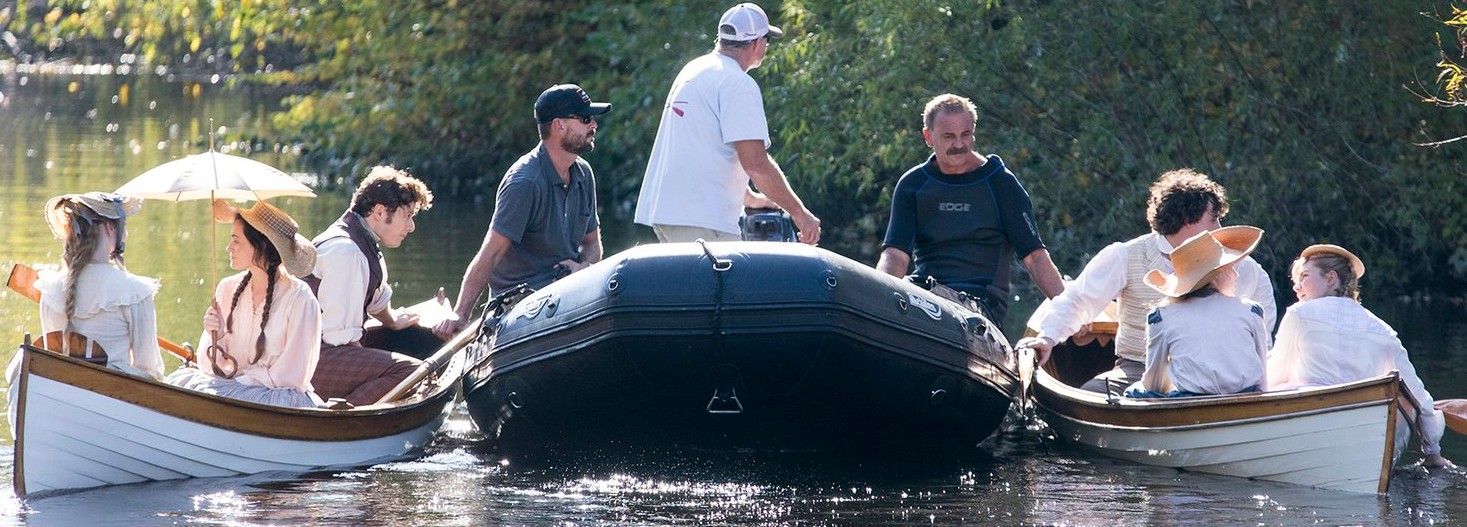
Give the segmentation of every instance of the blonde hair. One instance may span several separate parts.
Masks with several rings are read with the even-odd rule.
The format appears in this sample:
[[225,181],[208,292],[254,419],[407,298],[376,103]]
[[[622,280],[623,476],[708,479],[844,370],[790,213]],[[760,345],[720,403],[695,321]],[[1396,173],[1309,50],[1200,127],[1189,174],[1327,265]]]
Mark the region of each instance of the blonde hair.
[[1302,270],[1304,265],[1312,263],[1323,273],[1333,272],[1337,275],[1338,282],[1335,288],[1326,293],[1330,296],[1347,297],[1359,302],[1359,277],[1355,275],[1351,262],[1346,258],[1333,253],[1319,253],[1304,257],[1300,257],[1293,262],[1291,271],[1296,277]]

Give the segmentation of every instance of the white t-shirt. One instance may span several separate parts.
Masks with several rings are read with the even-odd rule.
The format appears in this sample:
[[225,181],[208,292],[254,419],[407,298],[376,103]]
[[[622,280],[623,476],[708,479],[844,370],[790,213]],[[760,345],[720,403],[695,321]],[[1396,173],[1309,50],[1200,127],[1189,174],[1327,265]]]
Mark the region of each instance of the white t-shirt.
[[695,59],[685,66],[674,81],[666,102],[638,200],[635,222],[646,225],[673,225],[699,227],[730,233],[739,233],[738,222],[749,177],[740,163],[732,143],[744,140],[760,140],[769,146],[769,134],[759,86],[733,58],[714,52]]

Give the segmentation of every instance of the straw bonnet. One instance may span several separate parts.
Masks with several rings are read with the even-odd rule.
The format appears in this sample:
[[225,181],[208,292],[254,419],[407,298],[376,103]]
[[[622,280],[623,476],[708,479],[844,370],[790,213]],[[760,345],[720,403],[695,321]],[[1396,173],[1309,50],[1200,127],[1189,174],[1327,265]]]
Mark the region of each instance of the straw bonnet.
[[1319,254],[1332,254],[1343,258],[1347,260],[1357,279],[1364,276],[1365,271],[1365,267],[1362,260],[1352,253],[1342,247],[1331,244],[1316,244],[1306,248],[1301,252],[1300,257],[1307,260],[1310,257]]
[[[56,238],[64,239],[70,228],[69,214],[64,204],[70,202],[83,204],[98,216],[108,219],[121,219],[138,213],[142,205],[142,198],[102,192],[89,192],[82,194],[69,194],[53,197],[43,207],[47,223]],[[81,216],[82,221],[90,221],[89,217]]]
[[294,276],[301,277],[310,274],[313,270],[317,252],[311,242],[299,233],[299,226],[293,219],[280,209],[264,201],[258,201],[253,208],[238,208],[221,199],[215,199],[213,203],[213,213],[215,220],[224,223],[231,223],[236,214],[251,226],[265,235],[281,256],[284,267]]
[[1143,278],[1146,284],[1166,296],[1179,297],[1200,289],[1214,279],[1221,270],[1244,258],[1256,248],[1264,231],[1252,226],[1231,226],[1195,235],[1176,247],[1170,255],[1175,274],[1167,274],[1154,269]]

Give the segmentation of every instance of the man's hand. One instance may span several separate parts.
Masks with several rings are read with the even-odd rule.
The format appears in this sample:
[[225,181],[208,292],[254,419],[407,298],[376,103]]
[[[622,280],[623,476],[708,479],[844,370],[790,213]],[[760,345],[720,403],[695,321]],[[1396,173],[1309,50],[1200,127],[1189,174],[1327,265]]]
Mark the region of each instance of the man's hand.
[[461,331],[468,323],[464,316],[460,318],[445,320],[436,325],[432,329],[433,334],[443,340],[448,340]]
[[575,260],[570,259],[566,259],[558,262],[558,266],[563,266],[566,270],[565,274],[573,273],[585,268],[587,265]]
[[417,325],[420,319],[420,315],[400,312],[396,312],[389,318],[383,321],[386,327],[393,330],[402,330]]
[[1015,348],[1028,348],[1034,351],[1038,360],[1038,365],[1042,367],[1046,364],[1056,343],[1052,340],[1046,337],[1026,337],[1017,342]]
[[1426,455],[1422,462],[1422,465],[1429,468],[1454,468],[1457,466],[1439,453],[1435,454]]
[[799,242],[807,244],[814,245],[818,243],[821,233],[820,227],[821,221],[815,216],[807,210],[803,210],[796,214],[792,214],[792,218],[799,232]]

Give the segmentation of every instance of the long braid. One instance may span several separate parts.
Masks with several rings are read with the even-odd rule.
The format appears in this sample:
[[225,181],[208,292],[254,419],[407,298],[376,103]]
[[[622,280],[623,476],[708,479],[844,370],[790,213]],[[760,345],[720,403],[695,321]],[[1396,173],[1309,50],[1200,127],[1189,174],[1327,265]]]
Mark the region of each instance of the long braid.
[[273,299],[273,294],[279,275],[280,262],[278,260],[272,261],[267,270],[268,280],[267,291],[263,310],[259,336],[256,342],[256,353],[254,357],[250,362],[254,364],[263,358],[266,350],[266,334],[265,327],[268,322],[270,315],[270,311]]
[[89,264],[98,242],[98,226],[95,220],[84,215],[91,211],[69,199],[66,205],[68,212],[70,232],[65,241],[63,255],[63,259],[67,269],[67,273],[64,284],[65,297],[65,311],[68,329],[71,325],[71,320],[74,315],[77,290],[75,286],[82,270]]
[[232,325],[233,317],[240,298],[242,294],[247,288],[252,275],[246,271],[243,278],[233,294],[230,306],[230,313],[226,320],[226,333],[232,333],[233,330]]

